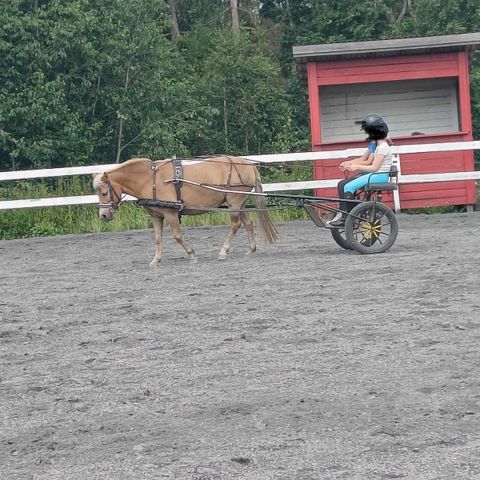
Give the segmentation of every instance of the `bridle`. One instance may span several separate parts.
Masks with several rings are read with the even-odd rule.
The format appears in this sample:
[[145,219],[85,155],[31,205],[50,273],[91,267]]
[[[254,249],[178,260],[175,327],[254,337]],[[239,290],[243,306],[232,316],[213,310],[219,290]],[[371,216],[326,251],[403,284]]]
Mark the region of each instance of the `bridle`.
[[102,209],[109,208],[109,213],[114,214],[119,207],[123,203],[122,196],[118,196],[112,186],[112,185],[109,179],[107,182],[101,182],[107,185],[110,201],[105,203],[99,202],[97,208]]

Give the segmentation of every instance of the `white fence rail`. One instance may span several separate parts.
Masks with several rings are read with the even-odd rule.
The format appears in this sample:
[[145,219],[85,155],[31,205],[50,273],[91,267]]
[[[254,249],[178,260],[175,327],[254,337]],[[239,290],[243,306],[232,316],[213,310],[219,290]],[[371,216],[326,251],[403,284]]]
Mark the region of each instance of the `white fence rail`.
[[[401,168],[400,155],[410,153],[450,151],[460,151],[480,149],[480,141],[470,141],[468,142],[455,142],[394,146],[393,151],[396,156],[400,171],[399,183],[422,183],[465,180],[480,180],[480,171],[427,174],[401,175]],[[90,166],[0,172],[0,181],[5,181],[80,175],[87,175],[109,170],[119,166],[116,164]],[[342,159],[362,155],[364,148],[329,151],[247,156],[245,158],[267,164],[334,159]],[[80,205],[98,203],[98,195],[83,195],[79,196],[0,201],[0,210],[6,210],[20,208],[46,207],[57,206]],[[264,184],[264,192],[305,190],[306,189],[335,187],[340,179],[336,179]],[[397,194],[394,199],[396,211],[400,209],[399,198]],[[135,200],[132,196],[126,200]]]

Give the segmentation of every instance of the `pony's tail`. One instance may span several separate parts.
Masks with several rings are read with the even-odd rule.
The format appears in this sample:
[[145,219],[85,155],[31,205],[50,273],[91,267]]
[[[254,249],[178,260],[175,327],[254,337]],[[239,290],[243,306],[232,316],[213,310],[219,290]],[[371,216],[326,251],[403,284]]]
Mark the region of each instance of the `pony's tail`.
[[[257,214],[264,241],[269,244],[275,243],[278,239],[278,232],[273,223],[268,212],[266,202],[265,196],[261,195],[255,195],[255,203],[257,211]],[[259,172],[257,168],[255,168],[255,193],[262,193],[263,191],[261,180]]]

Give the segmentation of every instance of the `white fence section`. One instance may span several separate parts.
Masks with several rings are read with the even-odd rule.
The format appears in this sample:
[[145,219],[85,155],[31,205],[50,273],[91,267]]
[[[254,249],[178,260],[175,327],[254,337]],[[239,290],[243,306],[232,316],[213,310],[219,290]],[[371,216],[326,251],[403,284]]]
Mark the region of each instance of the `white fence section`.
[[[399,168],[399,183],[420,183],[465,180],[480,180],[480,171],[459,172],[432,174],[401,175],[400,155],[408,153],[475,150],[480,148],[480,141],[470,141],[468,142],[454,142],[396,146],[392,146]],[[362,148],[316,152],[303,152],[287,154],[256,155],[243,157],[251,160],[266,164],[335,159],[344,159],[361,155],[365,149]],[[0,172],[0,181],[16,180],[92,174],[110,170],[117,167],[117,164],[91,166]],[[84,195],[80,196],[0,201],[0,210],[25,208],[93,204],[98,202],[98,195]],[[305,190],[306,189],[335,187],[340,179],[336,179],[264,184],[264,192]],[[400,210],[400,201],[398,193],[394,196],[395,210]],[[136,200],[132,196],[126,200]]]

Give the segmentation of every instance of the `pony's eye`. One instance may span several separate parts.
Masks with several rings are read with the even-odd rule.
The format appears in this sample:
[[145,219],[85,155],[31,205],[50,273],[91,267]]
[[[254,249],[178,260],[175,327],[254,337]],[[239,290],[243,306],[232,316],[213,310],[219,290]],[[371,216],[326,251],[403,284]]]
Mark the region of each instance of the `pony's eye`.
[[102,192],[101,195],[103,196],[107,196],[108,192]]

